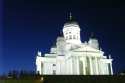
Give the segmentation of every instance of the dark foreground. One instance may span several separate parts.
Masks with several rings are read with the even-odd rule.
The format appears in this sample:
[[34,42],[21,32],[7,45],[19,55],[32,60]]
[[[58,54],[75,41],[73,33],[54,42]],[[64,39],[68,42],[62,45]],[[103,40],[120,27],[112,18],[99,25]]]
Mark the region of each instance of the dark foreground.
[[79,75],[81,76],[73,75],[75,76],[71,75],[43,75],[45,76],[41,76],[36,78],[15,78],[17,79],[12,78],[0,79],[0,83],[125,83],[125,76],[123,75],[121,75],[117,76],[119,75],[109,76],[87,76]]

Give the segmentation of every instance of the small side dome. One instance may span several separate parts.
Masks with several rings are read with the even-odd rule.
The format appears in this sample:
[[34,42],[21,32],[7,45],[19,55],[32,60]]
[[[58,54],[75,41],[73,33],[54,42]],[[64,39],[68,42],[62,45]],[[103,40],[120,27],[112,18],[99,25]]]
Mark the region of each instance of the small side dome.
[[92,47],[96,49],[99,49],[99,44],[98,40],[92,32],[91,35],[91,36],[88,42],[88,44]]
[[58,37],[57,40],[57,42],[61,41],[65,41],[64,37]]

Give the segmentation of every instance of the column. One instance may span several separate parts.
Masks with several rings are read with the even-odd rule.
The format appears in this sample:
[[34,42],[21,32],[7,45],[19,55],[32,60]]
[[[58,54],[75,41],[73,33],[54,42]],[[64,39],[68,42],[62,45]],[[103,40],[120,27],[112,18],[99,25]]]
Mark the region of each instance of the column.
[[109,75],[108,64],[109,63],[105,63],[106,72],[104,73],[107,75]]
[[98,58],[98,65],[99,71],[99,75],[104,75],[104,69],[105,71],[104,67],[105,69],[104,64],[103,62],[102,62],[100,58]]
[[73,61],[71,57],[70,61],[69,65],[70,63],[70,73],[72,76],[73,72]]
[[86,74],[85,62],[86,61],[85,58],[84,56],[82,62],[83,60],[83,75],[87,75]]
[[96,71],[96,75],[100,74],[99,73],[98,64],[97,57],[95,57],[95,63]]
[[93,75],[93,71],[92,64],[92,59],[93,58],[89,57],[90,69],[90,75]]
[[42,74],[41,69],[41,62],[42,61],[38,62],[37,69],[38,72],[39,70],[39,74]]
[[111,70],[111,75],[113,75],[112,63],[110,63],[110,70],[111,68],[110,72]]
[[101,72],[102,68],[101,70],[102,64],[100,60],[100,59],[99,57],[97,63],[98,61],[98,71],[99,75],[102,75],[102,70]]
[[76,57],[77,63],[77,75],[80,75],[79,68],[79,57],[78,56]]
[[104,75],[105,73],[105,67],[103,62],[102,61],[100,65],[101,67],[101,74]]

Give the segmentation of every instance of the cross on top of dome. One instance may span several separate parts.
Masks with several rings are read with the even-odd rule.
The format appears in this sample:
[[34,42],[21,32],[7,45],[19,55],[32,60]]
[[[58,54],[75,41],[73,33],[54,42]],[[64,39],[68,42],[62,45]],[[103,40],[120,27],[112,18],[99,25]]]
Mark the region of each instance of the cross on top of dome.
[[70,11],[70,16],[69,17],[71,21],[72,19],[72,13]]
[[73,17],[71,12],[70,11],[67,22],[63,25],[67,25],[72,24],[78,25],[77,21],[75,21],[74,17]]

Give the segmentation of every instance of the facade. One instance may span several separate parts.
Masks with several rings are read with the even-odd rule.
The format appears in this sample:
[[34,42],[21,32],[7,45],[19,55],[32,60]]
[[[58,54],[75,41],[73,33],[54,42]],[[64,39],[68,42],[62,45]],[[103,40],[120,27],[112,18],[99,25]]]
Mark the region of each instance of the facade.
[[105,56],[104,57],[104,52],[100,49],[99,44],[97,39],[93,37],[90,38],[89,41],[81,42],[80,35],[80,28],[79,24],[75,21],[72,20],[72,16],[70,14],[70,18],[69,21],[65,23],[62,32],[63,30],[63,36],[61,36],[57,37],[56,44],[56,46],[51,47],[50,52],[43,55],[42,55],[40,51],[38,51],[36,58],[36,71],[40,73],[40,74],[47,75],[113,75],[112,62],[111,56],[109,54],[109,57]]

